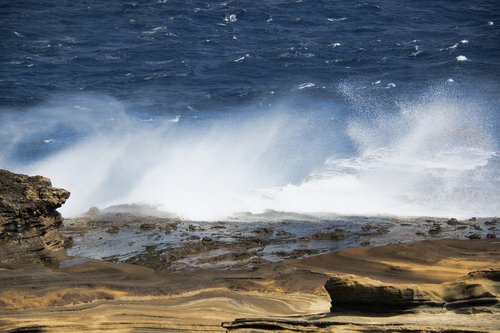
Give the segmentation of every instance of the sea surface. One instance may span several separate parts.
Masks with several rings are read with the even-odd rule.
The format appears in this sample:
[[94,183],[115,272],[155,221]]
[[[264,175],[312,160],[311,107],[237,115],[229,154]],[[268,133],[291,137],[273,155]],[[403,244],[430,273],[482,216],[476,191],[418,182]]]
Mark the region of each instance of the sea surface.
[[204,221],[222,219],[242,212],[256,214],[279,212],[314,214],[464,217],[500,215],[500,1],[275,1],[168,1],[72,1],[54,0],[50,1],[0,1],[0,168],[51,177],[54,186],[65,187],[73,193],[61,212],[66,216],[76,216],[95,206],[101,208],[124,204],[148,204],[183,218]]

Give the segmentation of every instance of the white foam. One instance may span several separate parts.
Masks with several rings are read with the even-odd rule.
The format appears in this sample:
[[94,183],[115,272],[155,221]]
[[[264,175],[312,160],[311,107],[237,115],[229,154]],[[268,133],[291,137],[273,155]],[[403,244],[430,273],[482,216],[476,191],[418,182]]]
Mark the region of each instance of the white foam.
[[180,115],[177,115],[176,117],[169,119],[168,118],[168,122],[173,123],[178,123],[180,119]]
[[238,58],[232,61],[239,63],[240,62],[241,62],[250,57],[250,55],[249,54],[245,54],[245,55]]
[[348,18],[343,17],[341,18],[327,18],[328,21],[333,22],[338,22],[346,20]]
[[237,16],[234,14],[226,14],[224,18],[224,21],[227,23],[233,23],[237,21]]
[[305,83],[303,83],[298,86],[297,89],[301,90],[304,89],[311,88],[317,86],[313,83],[309,82]]
[[142,34],[151,35],[156,34],[158,33],[167,31],[167,27],[165,26],[157,26],[159,27],[155,27],[150,30],[142,32],[144,33]]
[[494,171],[497,167],[492,163],[497,154],[492,150],[491,138],[472,107],[444,99],[403,107],[399,114],[393,116],[381,115],[380,119],[355,120],[350,124],[349,135],[360,148],[360,154],[349,158],[330,158],[324,163],[323,168],[301,183],[254,192],[246,197],[246,204],[253,212],[263,212],[264,207],[279,211],[289,211],[311,214],[322,212],[332,212],[349,215],[364,215],[383,214],[409,216],[448,216],[468,217],[477,215],[494,216],[498,214],[499,176],[485,177],[487,168]]
[[[0,163],[6,166],[5,153],[38,133],[39,137],[51,129],[57,131],[62,125],[77,133],[86,133],[79,141],[44,159],[16,170],[32,174],[42,174],[51,178],[55,186],[67,188],[73,193],[61,210],[65,216],[78,215],[92,206],[104,207],[118,204],[143,203],[154,205],[182,217],[201,220],[215,220],[240,212],[260,213],[270,210],[304,213],[371,214],[446,216],[464,217],[497,215],[500,198],[499,160],[491,134],[492,128],[485,120],[477,100],[466,100],[446,97],[446,93],[435,88],[435,93],[410,101],[399,103],[399,112],[387,113],[384,107],[377,106],[374,99],[361,96],[363,90],[340,86],[345,98],[355,105],[361,102],[362,112],[343,124],[334,107],[323,118],[313,108],[294,113],[283,107],[255,114],[230,112],[227,117],[199,123],[184,122],[172,123],[166,118],[144,123],[126,115],[121,104],[113,100],[92,97],[86,102],[64,99],[54,106],[34,109],[21,119],[18,112],[0,114],[0,138],[3,148]],[[338,156],[335,152],[344,150],[344,139],[357,148],[354,152]],[[44,123],[43,130],[39,125],[42,118]]]

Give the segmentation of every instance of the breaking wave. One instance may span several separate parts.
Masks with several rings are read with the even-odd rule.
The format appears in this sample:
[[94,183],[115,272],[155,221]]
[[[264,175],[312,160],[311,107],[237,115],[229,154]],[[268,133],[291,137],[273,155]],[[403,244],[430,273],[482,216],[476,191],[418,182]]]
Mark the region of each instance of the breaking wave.
[[[68,216],[81,214],[93,206],[105,207],[118,204],[137,203],[152,205],[181,217],[196,220],[212,220],[224,218],[240,212],[259,214],[269,210],[313,214],[428,216],[493,216],[498,214],[500,168],[495,128],[488,114],[491,110],[474,98],[458,95],[443,87],[434,87],[431,93],[394,102],[369,98],[348,85],[340,86],[345,103],[285,102],[262,111],[249,107],[210,116],[177,115],[147,118],[127,111],[127,106],[110,98],[101,96],[82,96],[56,99],[45,105],[23,111],[4,110],[0,115],[1,142],[5,148],[0,156],[0,165],[19,171],[49,176],[56,186],[65,187],[73,193],[61,212]],[[37,158],[22,158],[23,153]]]

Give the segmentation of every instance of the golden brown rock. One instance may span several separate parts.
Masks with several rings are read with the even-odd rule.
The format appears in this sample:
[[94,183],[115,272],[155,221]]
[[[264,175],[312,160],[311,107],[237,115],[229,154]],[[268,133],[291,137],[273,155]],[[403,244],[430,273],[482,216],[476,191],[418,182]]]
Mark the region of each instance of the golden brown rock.
[[419,288],[414,285],[405,285],[389,284],[368,278],[350,274],[337,274],[329,279],[324,286],[332,298],[332,312],[339,310],[359,310],[371,312],[390,312],[399,311],[423,305],[438,306],[442,306],[445,302],[430,291]]
[[338,274],[332,277],[326,282],[325,287],[332,300],[332,312],[347,310],[363,311],[371,313],[392,312],[399,312],[421,306],[444,307],[452,309],[480,306],[490,306],[498,304],[498,293],[500,289],[500,269],[489,269],[471,272],[463,278],[439,284],[418,284],[385,283],[376,280],[351,274]]

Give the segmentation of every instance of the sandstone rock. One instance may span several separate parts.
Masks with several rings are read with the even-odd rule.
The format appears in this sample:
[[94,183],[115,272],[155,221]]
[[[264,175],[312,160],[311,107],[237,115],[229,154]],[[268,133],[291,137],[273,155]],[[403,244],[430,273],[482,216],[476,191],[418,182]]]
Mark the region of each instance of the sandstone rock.
[[458,280],[442,284],[441,296],[446,302],[445,306],[449,309],[454,309],[458,308],[484,306],[496,306],[499,302],[498,295],[498,291],[500,291],[500,269],[489,269],[487,270],[473,271],[463,278]]
[[53,188],[49,179],[41,176],[29,176],[17,174],[4,170],[0,170],[0,262],[9,262],[13,261],[26,262],[50,262],[55,259],[64,257],[64,240],[58,229],[61,225],[63,220],[61,215],[56,211],[68,198],[70,193],[63,189]]
[[414,285],[390,284],[364,277],[347,274],[338,274],[332,277],[326,282],[325,287],[331,298],[331,311],[361,311],[369,313],[398,312],[422,306],[443,307],[451,309],[492,306],[499,304],[498,293],[500,289],[500,269],[490,269],[489,270],[473,271],[463,278],[439,284],[428,284]]
[[433,295],[429,291],[420,290],[415,286],[404,286],[392,285],[368,278],[347,274],[337,274],[329,279],[324,285],[332,300],[332,304],[331,311],[345,310],[349,310],[373,312],[390,312],[399,311],[423,305],[430,305],[439,306],[444,304],[443,300]]

